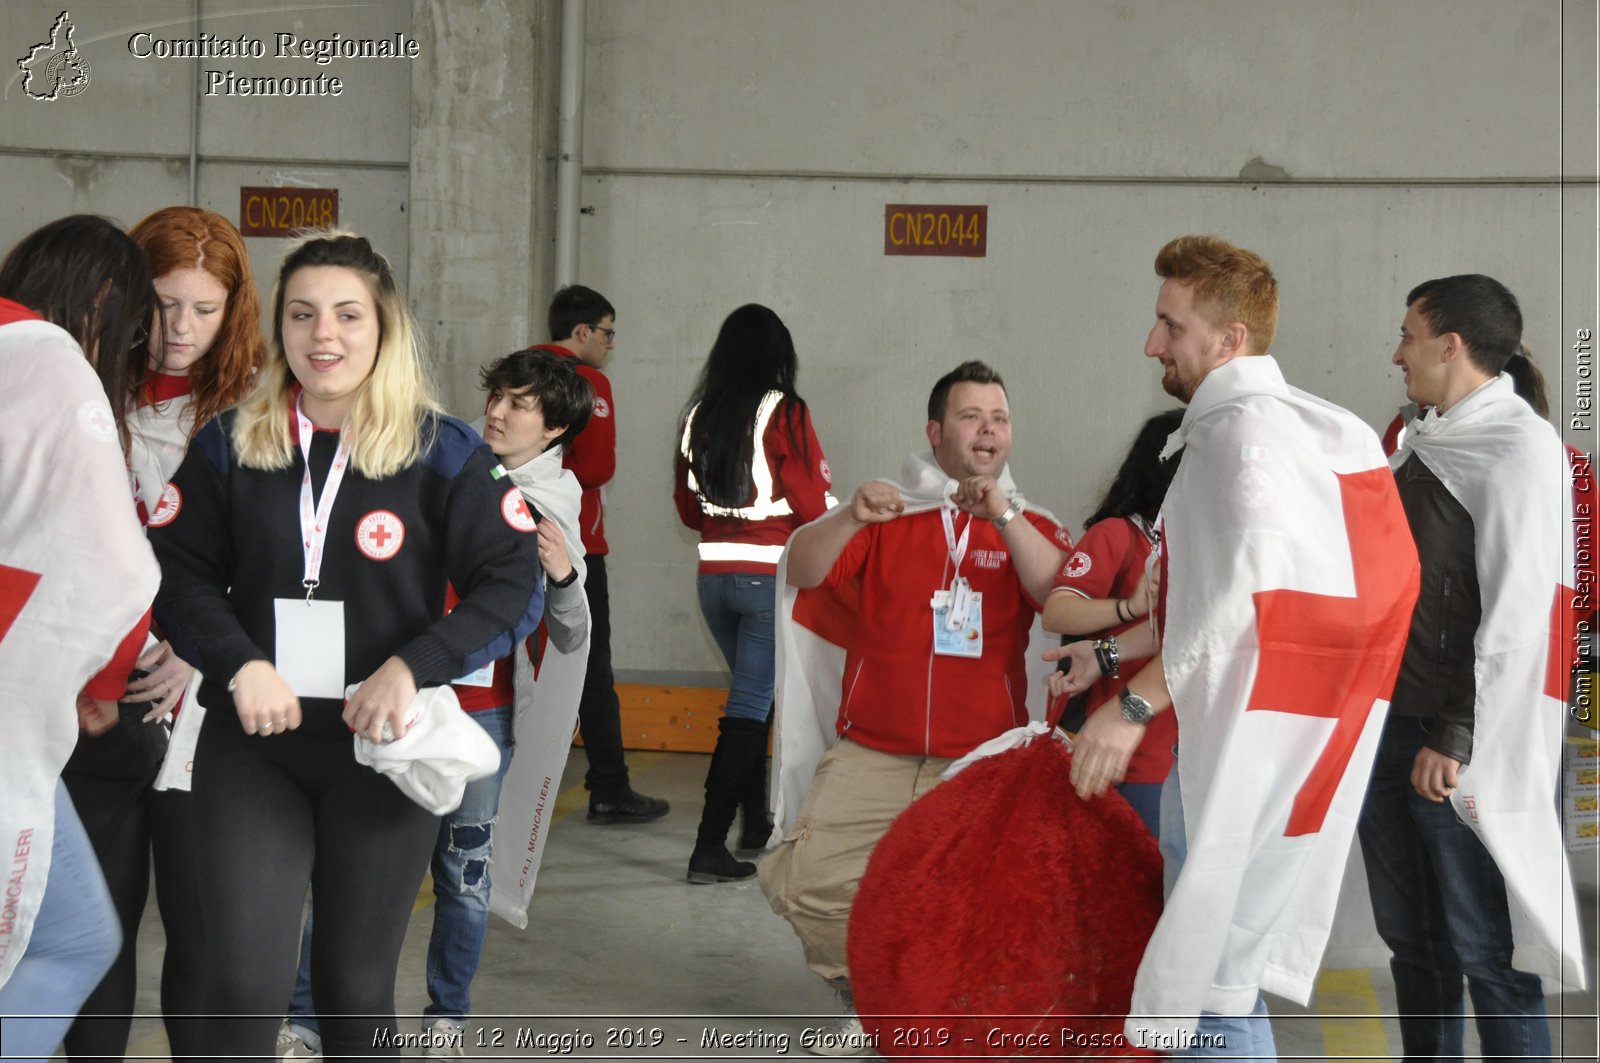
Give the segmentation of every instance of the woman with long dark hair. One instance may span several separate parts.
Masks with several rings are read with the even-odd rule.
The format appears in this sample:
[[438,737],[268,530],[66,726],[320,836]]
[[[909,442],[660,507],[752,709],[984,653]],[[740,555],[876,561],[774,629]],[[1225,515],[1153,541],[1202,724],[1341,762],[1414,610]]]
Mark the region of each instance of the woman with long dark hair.
[[116,956],[121,939],[115,910],[87,837],[59,775],[82,729],[97,734],[117,723],[117,703],[144,638],[158,571],[135,515],[127,478],[127,411],[145,376],[144,333],[156,303],[144,257],[118,226],[103,218],[79,214],[48,224],[23,239],[0,264],[0,704],[5,709],[6,739],[0,743],[0,838],[6,839],[8,883],[0,939],[0,1037],[9,1056],[50,1057],[75,1014]]
[[[1169,436],[1180,426],[1183,410],[1171,410],[1150,418],[1142,426],[1098,508],[1086,522],[1084,534],[1058,577],[1043,610],[1043,627],[1048,631],[1077,638],[1114,636],[1144,623],[1153,603],[1141,585],[1147,561],[1157,540],[1156,519],[1182,454],[1162,462],[1160,455]],[[1172,748],[1176,739],[1176,714],[1165,711],[1154,717],[1117,788],[1154,835],[1158,835],[1160,790],[1173,762]],[[1089,690],[1073,699],[1063,726],[1076,731],[1083,719],[1071,719],[1071,708],[1100,706],[1115,698],[1123,681],[1104,677]],[[1136,675],[1144,660],[1122,661],[1118,670],[1122,676]]]
[[[170,1047],[176,1057],[195,1054],[199,1022],[178,1019],[203,1010],[204,953],[199,924],[186,788],[153,789],[169,741],[165,718],[177,710],[194,670],[153,633],[122,699],[120,724],[101,736],[81,738],[63,775],[105,875],[122,924],[123,949],[64,1040],[68,1058],[119,1058],[125,1053],[134,1009],[137,974],[135,945],[154,868],[154,880],[167,942],[162,961],[161,1002]],[[145,384],[130,398],[130,466],[141,521],[160,526],[176,514],[166,488],[196,432],[219,412],[244,398],[266,356],[258,298],[242,236],[223,215],[189,206],[172,206],[153,212],[128,232],[148,261],[158,305],[144,352],[147,359]]]
[[774,626],[777,563],[791,532],[827,511],[831,476],[806,405],[795,389],[797,359],[791,334],[774,311],[750,303],[733,311],[722,325],[683,418],[676,468],[675,502],[684,525],[700,533],[698,589],[702,613],[733,675],[705,787],[706,800],[687,874],[691,883],[727,882],[753,877],[755,864],[737,859],[726,849],[727,834],[742,804],[741,852],[764,849],[773,828],[766,806],[766,748],[774,690],[775,660]]

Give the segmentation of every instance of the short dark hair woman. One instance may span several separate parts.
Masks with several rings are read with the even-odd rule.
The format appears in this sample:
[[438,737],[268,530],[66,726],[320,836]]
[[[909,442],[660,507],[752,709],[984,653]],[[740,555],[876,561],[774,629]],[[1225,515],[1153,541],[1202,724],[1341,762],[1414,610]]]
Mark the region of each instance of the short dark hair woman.
[[753,877],[756,865],[735,859],[726,847],[727,833],[741,804],[744,814],[740,850],[764,849],[773,827],[766,808],[766,746],[774,689],[777,562],[792,531],[827,512],[831,476],[805,402],[795,390],[797,359],[791,335],[776,312],[753,303],[734,310],[723,323],[682,420],[674,497],[684,525],[700,533],[698,589],[702,613],[733,675],[706,786],[706,801],[687,875],[691,883],[725,882]]

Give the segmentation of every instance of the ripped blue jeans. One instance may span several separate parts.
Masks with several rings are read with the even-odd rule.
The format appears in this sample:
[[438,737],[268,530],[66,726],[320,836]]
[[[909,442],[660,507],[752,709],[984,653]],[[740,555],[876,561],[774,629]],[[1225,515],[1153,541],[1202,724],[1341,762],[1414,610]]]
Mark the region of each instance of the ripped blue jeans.
[[430,1004],[424,1009],[425,1024],[444,1017],[463,1025],[470,1008],[470,986],[479,964],[489,917],[489,861],[492,851],[492,824],[497,814],[501,787],[513,754],[514,708],[507,706],[471,713],[471,718],[483,726],[502,752],[497,774],[468,784],[459,808],[443,818],[431,866],[436,904],[426,963],[426,975]]
[[[510,705],[471,713],[471,718],[482,726],[502,752],[498,773],[466,785],[461,806],[443,818],[431,865],[436,904],[426,963],[426,977],[430,1003],[424,1011],[425,1026],[443,1017],[463,1026],[470,1009],[470,985],[479,965],[489,917],[489,860],[492,850],[492,824],[497,814],[501,788],[514,751],[514,709]],[[318,1028],[311,998],[309,976],[311,917],[308,913],[302,941],[300,969],[288,1017],[290,1023],[315,1035]]]

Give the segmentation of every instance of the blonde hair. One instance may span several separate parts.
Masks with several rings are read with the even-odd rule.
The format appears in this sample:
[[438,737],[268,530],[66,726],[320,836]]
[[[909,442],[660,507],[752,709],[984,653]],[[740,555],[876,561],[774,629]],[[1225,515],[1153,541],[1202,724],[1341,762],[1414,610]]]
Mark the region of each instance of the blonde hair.
[[233,442],[242,466],[268,470],[290,468],[296,448],[290,428],[289,412],[293,383],[283,346],[282,328],[284,293],[289,278],[300,269],[321,266],[345,267],[363,278],[372,294],[379,319],[378,349],[374,369],[360,388],[342,429],[351,443],[351,467],[369,479],[383,479],[415,463],[424,450],[423,423],[425,415],[440,412],[426,368],[424,346],[408,309],[395,284],[389,262],[362,237],[341,231],[314,231],[290,248],[281,266],[273,294],[273,352],[251,393],[241,402],[233,429]]
[[1194,287],[1193,306],[1208,322],[1220,328],[1235,320],[1247,328],[1250,354],[1262,354],[1270,347],[1275,335],[1278,316],[1278,285],[1268,263],[1259,255],[1214,236],[1193,235],[1176,238],[1162,248],[1155,261],[1156,275]]

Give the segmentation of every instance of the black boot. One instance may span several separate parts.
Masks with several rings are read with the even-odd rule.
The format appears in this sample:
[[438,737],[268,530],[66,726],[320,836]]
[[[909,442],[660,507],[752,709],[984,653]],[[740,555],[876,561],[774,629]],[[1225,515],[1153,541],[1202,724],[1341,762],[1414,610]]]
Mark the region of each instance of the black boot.
[[741,833],[734,855],[745,858],[759,856],[767,847],[774,829],[774,822],[768,810],[767,748],[773,725],[774,713],[769,711],[764,726],[764,731],[761,741],[761,754],[751,771],[741,795]]
[[742,880],[755,876],[755,864],[736,860],[726,849],[726,840],[749,776],[765,759],[765,725],[759,721],[725,717],[719,723],[719,735],[705,785],[706,800],[687,874],[688,882],[699,884]]

